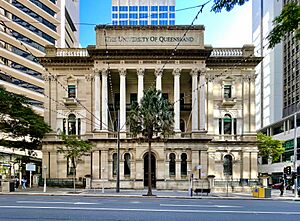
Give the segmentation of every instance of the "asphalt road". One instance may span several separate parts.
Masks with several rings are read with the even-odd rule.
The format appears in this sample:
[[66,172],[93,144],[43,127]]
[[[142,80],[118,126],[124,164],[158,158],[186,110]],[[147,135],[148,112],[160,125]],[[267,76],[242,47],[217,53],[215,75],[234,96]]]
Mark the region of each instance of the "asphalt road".
[[77,196],[73,197],[67,196],[30,196],[4,195],[0,197],[0,220],[3,221],[37,220],[41,221],[57,220],[61,221],[76,220],[90,220],[94,221],[98,220],[113,221],[125,220],[144,221],[176,220],[180,221],[201,220],[224,220],[233,221],[237,220],[242,221],[254,220],[258,221],[262,220],[281,221],[300,220],[300,201],[280,201],[258,200],[219,200],[197,199],[186,199],[130,198],[119,198],[83,197]]

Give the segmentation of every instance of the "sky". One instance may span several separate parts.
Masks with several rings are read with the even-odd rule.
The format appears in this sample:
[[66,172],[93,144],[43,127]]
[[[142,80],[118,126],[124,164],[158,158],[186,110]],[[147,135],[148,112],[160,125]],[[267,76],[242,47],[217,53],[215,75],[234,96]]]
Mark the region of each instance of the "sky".
[[[194,24],[205,26],[205,31],[204,40],[205,44],[209,44],[215,47],[241,47],[245,44],[251,44],[252,42],[252,0],[250,0],[242,6],[236,6],[232,11],[228,12],[224,10],[220,13],[211,12],[212,1],[203,8],[203,12],[198,17]],[[96,36],[94,29],[97,24],[107,24],[111,23],[111,0],[80,0],[80,42],[82,47],[86,47],[89,45],[94,45]],[[199,8],[198,8],[176,12],[176,25],[190,25],[198,12]],[[176,10],[199,5],[208,1],[206,0],[176,0]]]

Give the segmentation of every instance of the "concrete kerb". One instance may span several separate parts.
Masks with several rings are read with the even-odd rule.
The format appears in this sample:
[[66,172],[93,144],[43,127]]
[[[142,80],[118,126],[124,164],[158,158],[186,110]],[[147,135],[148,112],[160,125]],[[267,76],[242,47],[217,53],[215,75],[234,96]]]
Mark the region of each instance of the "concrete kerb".
[[86,193],[83,191],[78,191],[78,193],[71,193],[70,191],[64,192],[50,192],[46,193],[42,192],[37,192],[21,191],[19,192],[14,192],[4,193],[0,192],[0,195],[21,195],[42,196],[73,196],[90,197],[111,198],[139,198],[148,199],[146,198],[157,199],[162,198],[162,199],[166,198],[179,199],[186,199],[197,200],[201,199],[218,200],[257,200],[278,201],[300,201],[300,198],[288,197],[283,197],[261,198],[247,197],[233,196],[220,196],[216,195],[212,196],[197,196],[189,197],[191,196],[162,195],[156,194],[156,196],[144,196],[141,194],[124,194],[120,193],[110,194],[97,193],[99,194],[93,193]]

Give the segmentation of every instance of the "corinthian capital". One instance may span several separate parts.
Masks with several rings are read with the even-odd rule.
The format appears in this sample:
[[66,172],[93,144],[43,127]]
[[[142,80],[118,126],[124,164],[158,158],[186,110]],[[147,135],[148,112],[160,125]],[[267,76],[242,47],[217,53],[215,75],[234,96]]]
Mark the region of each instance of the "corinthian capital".
[[122,68],[123,69],[119,69],[119,72],[120,76],[126,76],[126,69]]
[[141,68],[140,67],[137,71],[137,75],[139,76],[141,76],[139,75],[144,76],[145,69]]
[[172,74],[175,76],[180,76],[181,69],[177,68],[173,70]]

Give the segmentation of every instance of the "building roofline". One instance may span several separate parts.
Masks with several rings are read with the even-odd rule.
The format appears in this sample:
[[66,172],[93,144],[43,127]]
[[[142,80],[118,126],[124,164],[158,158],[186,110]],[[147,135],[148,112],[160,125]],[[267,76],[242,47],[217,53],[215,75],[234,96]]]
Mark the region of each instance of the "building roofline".
[[156,25],[106,25],[100,24],[95,26],[95,31],[97,31],[97,29],[114,30],[202,30],[204,31],[205,30],[205,26],[203,25],[196,25],[192,26],[188,25],[160,25],[162,26]]

